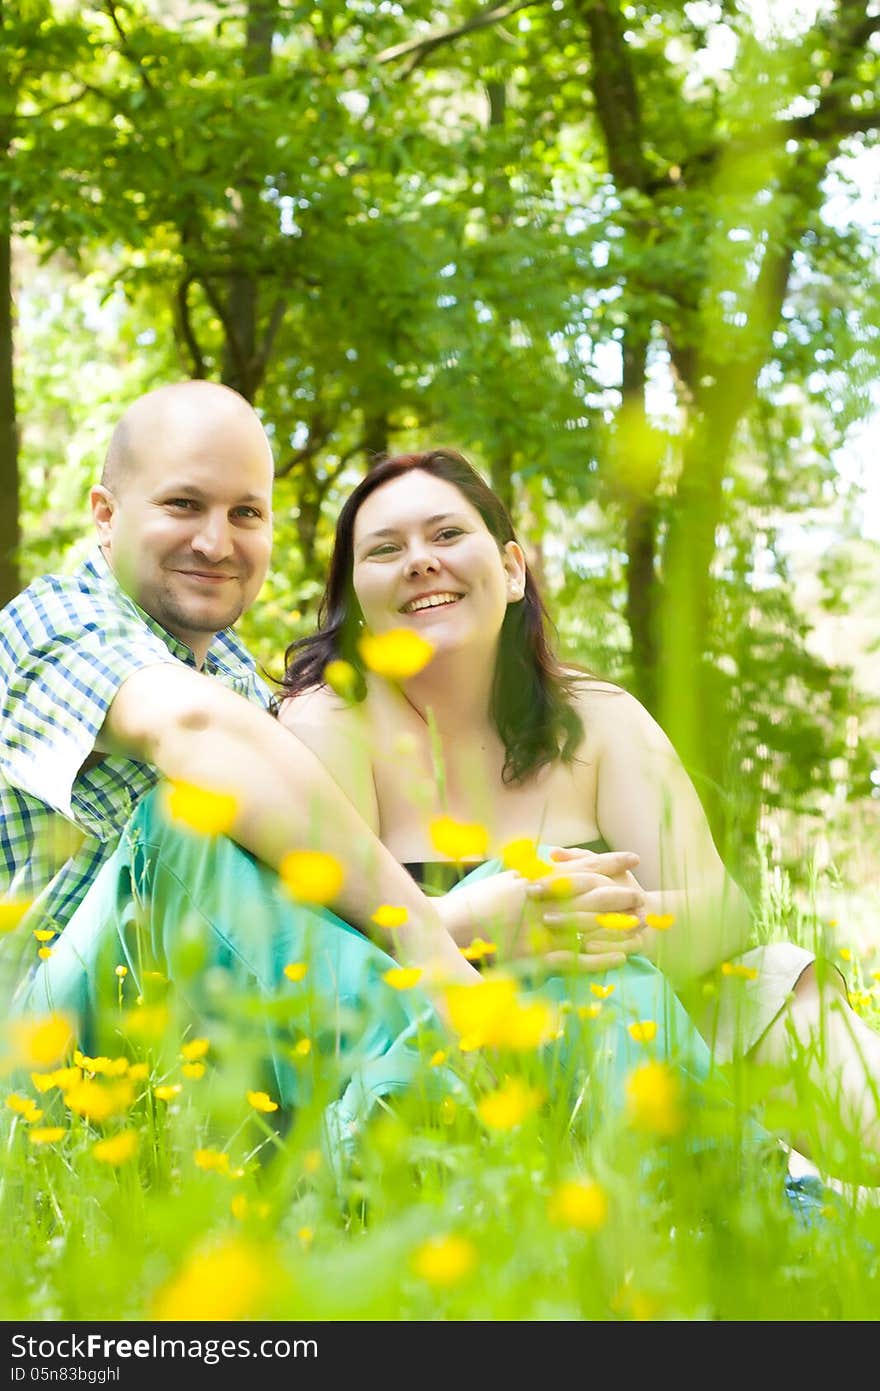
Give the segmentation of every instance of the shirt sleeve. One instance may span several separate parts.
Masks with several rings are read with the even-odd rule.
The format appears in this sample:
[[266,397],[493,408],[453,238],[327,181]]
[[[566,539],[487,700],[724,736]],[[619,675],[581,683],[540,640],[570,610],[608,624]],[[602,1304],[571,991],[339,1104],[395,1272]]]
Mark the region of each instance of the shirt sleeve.
[[[65,606],[41,603],[26,591],[12,630],[7,625],[2,646],[4,659],[12,646],[12,670],[0,684],[2,732],[0,770],[9,785],[49,806],[103,840],[108,835],[108,806],[94,805],[94,798],[77,798],[75,786],[80,769],[91,751],[116,693],[127,678],[147,666],[178,662],[158,636],[122,612],[96,610],[88,617],[66,612]],[[106,763],[132,764],[132,760],[110,759]]]

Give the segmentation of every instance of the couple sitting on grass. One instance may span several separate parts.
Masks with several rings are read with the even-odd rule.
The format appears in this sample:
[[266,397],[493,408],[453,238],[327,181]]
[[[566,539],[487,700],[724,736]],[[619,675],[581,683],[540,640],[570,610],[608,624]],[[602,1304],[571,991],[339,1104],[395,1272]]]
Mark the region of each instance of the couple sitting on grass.
[[[127,969],[126,989],[148,993],[145,965],[158,966],[203,1020],[217,1007],[218,980],[264,1000],[266,1074],[281,1105],[296,1108],[304,1073],[293,1064],[283,1002],[306,991],[336,1026],[317,1030],[315,1048],[340,1081],[327,1109],[328,1132],[347,1144],[380,1098],[431,1085],[437,1099],[461,1081],[450,1061],[468,987],[485,991],[507,974],[521,980],[527,999],[554,1001],[554,1085],[622,1100],[628,1076],[647,1056],[701,1087],[714,1063],[749,1056],[800,1078],[808,1068],[853,1141],[837,1172],[863,1182],[880,1150],[880,1039],[848,1006],[842,980],[794,943],[748,949],[750,906],[721,863],[693,786],[660,728],[628,693],[560,662],[549,644],[542,601],[503,504],[463,458],[445,449],[379,461],[343,505],[317,634],[290,645],[283,682],[273,693],[230,627],[256,599],[270,562],[273,455],[256,413],[232,390],[197,380],[162,387],[134,402],[113,433],[101,482],[90,493],[99,547],[72,576],[38,578],[1,613],[0,890],[24,915],[8,942],[31,943],[14,968],[13,1013],[66,1012],[77,1019],[81,1047],[97,1046],[116,1001],[114,967]],[[429,1068],[418,1044],[426,1029],[450,1038],[446,1061]],[[187,796],[217,812],[213,835],[198,834],[185,810]],[[685,1011],[712,972],[711,1018]],[[59,862],[59,825],[80,832],[79,847]],[[588,1043],[601,1002],[601,1048]],[[182,948],[198,935],[197,966]],[[46,943],[33,964],[33,929]]]

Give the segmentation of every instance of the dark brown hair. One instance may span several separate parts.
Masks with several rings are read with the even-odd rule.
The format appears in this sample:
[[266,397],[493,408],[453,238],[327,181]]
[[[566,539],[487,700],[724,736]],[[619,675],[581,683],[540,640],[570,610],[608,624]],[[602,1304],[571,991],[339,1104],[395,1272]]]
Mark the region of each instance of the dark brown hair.
[[[476,508],[499,547],[516,539],[511,519],[503,503],[465,458],[454,450],[436,449],[428,452],[397,455],[380,459],[347,499],[339,515],[327,582],[318,611],[318,630],[314,635],[293,641],[285,653],[285,672],[274,708],[286,697],[323,685],[326,665],[337,658],[349,662],[359,676],[354,698],[362,701],[366,692],[365,669],[357,649],[361,614],[353,588],[353,538],[356,516],[365,499],[386,483],[417,470],[452,484]],[[492,694],[491,715],[505,748],[504,782],[519,782],[557,758],[571,762],[583,734],[583,725],[572,701],[578,675],[562,669],[548,639],[549,617],[531,571],[527,567],[523,600],[508,604],[501,631]]]

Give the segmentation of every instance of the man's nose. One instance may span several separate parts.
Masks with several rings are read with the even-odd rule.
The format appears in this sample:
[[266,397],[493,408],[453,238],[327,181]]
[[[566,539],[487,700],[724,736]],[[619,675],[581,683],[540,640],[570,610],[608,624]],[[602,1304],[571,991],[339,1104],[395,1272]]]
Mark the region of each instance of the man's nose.
[[209,559],[216,562],[225,558],[231,554],[233,549],[231,527],[226,513],[206,512],[199,517],[199,524],[192,538],[192,548]]

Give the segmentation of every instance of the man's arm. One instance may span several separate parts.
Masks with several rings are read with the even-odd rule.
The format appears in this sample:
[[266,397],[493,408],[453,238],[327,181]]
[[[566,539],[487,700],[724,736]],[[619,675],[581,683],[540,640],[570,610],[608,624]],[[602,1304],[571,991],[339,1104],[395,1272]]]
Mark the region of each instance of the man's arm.
[[[407,961],[461,982],[479,979],[443,927],[433,907],[366,824],[312,752],[268,714],[214,680],[179,664],[169,663],[146,667],[125,680],[111,704],[95,745],[99,751],[121,753],[153,765],[166,778],[233,795],[237,806],[231,837],[276,871],[285,855],[295,849],[318,848],[338,859],[345,869],[345,881],[333,908],[374,938],[385,936],[382,945]],[[408,919],[392,941],[371,920],[372,913],[384,902],[407,908]]]

